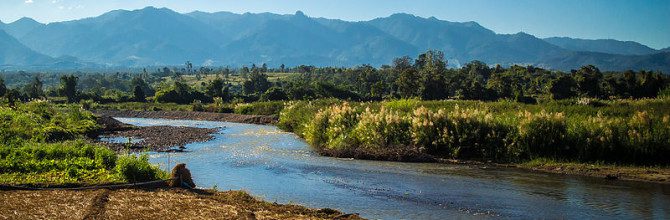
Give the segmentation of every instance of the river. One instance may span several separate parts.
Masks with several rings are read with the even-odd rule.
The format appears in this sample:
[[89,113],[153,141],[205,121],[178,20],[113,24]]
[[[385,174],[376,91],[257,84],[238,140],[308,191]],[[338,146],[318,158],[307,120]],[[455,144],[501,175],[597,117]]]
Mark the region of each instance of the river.
[[628,219],[670,219],[670,185],[638,182],[612,181],[596,178],[530,172],[518,169],[427,163],[408,163],[358,160],[323,157],[313,152],[305,142],[292,133],[283,132],[274,126],[202,121],[126,118],[116,118],[123,122],[140,126],[168,125],[213,128],[222,128],[212,141],[187,145],[188,153],[151,153],[150,161],[166,170],[178,163],[186,163],[193,175],[198,187],[222,190],[244,190],[257,197],[272,202],[298,204],[316,208],[325,207],[337,209],[347,213],[359,213],[362,217],[377,219],[441,219],[464,218],[509,218]]

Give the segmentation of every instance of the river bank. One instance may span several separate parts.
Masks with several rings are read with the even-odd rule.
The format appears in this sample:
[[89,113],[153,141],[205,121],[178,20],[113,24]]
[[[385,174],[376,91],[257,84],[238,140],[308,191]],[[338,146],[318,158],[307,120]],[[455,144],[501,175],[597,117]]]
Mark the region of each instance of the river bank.
[[247,115],[228,113],[199,112],[195,111],[145,111],[123,110],[96,110],[92,113],[102,116],[117,117],[140,118],[153,118],[170,119],[193,120],[218,121],[225,122],[245,123],[250,124],[273,124],[277,122],[277,117],[264,115]]
[[123,123],[109,116],[99,116],[97,122],[102,128],[98,133],[96,139],[104,138],[98,142],[118,152],[125,150],[136,152],[145,150],[161,152],[166,151],[180,151],[185,149],[184,146],[190,143],[207,141],[213,139],[213,134],[219,131],[219,129],[213,128],[201,128],[178,126],[157,126],[139,127]]
[[5,219],[218,219],[222,218],[231,219],[361,219],[356,215],[345,215],[338,211],[330,209],[312,209],[296,205],[282,205],[258,200],[243,191],[228,191],[220,192],[212,190],[191,190],[158,188],[160,189],[126,189],[110,190],[106,189],[88,190],[20,190],[0,191],[0,218]]

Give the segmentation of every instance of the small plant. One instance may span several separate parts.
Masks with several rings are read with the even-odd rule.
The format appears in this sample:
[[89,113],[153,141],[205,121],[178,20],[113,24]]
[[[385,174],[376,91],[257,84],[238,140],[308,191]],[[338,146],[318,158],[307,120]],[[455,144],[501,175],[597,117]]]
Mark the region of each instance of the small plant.
[[138,157],[134,155],[122,156],[118,159],[115,169],[122,179],[129,182],[142,182],[160,179],[166,175],[166,174],[157,167],[149,163],[147,154],[144,154]]

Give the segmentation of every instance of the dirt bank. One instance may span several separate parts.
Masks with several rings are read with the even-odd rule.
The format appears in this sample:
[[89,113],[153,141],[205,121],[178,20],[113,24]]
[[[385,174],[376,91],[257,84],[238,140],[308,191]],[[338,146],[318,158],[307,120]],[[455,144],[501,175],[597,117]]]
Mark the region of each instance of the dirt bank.
[[441,163],[455,164],[462,165],[480,167],[499,167],[519,169],[534,172],[551,173],[558,174],[583,176],[606,179],[613,181],[619,180],[630,181],[637,181],[658,183],[665,184],[670,184],[670,168],[654,167],[624,166],[567,162],[561,162],[537,160],[519,164],[513,163],[498,163],[464,160],[442,159],[436,160]]
[[97,190],[44,190],[30,191],[20,190],[0,191],[0,219],[361,219],[355,215],[345,215],[338,211],[330,209],[312,209],[296,205],[283,205],[261,201],[256,199],[242,191],[233,191],[219,192],[211,190],[153,189],[121,189],[115,190],[99,189]]
[[[99,116],[97,122],[102,128],[98,135],[109,138],[120,138],[124,142],[126,138],[130,138],[130,143],[119,143],[99,142],[116,151],[126,150],[135,151],[142,151],[146,150],[155,151],[168,151],[173,150],[190,143],[207,141],[213,139],[212,134],[218,132],[220,129],[168,126],[160,126],[140,127],[127,124],[121,122],[108,116]],[[142,140],[138,142],[134,142],[131,140]]]
[[197,112],[189,111],[188,112],[182,111],[143,111],[121,110],[98,110],[93,112],[99,116],[119,117],[142,118],[153,118],[172,119],[195,120],[218,121],[255,124],[271,124],[276,123],[278,119],[274,116],[252,115],[244,115],[228,113]]
[[640,181],[666,184],[670,184],[670,168],[652,167],[626,166],[591,164],[581,163],[532,161],[527,163],[515,165],[517,167],[523,169],[529,169],[535,171],[562,174],[587,176],[601,178],[612,180]]

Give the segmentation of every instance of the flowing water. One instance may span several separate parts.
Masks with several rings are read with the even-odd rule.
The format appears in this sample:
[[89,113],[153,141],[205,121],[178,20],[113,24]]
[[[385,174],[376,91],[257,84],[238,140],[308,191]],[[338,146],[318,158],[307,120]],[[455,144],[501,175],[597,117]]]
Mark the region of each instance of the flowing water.
[[607,180],[594,178],[538,173],[506,168],[491,168],[429,163],[407,163],[340,159],[320,156],[313,152],[305,142],[293,134],[284,132],[273,126],[201,121],[153,119],[119,118],[123,122],[140,126],[164,125],[221,128],[212,141],[187,145],[188,153],[151,153],[151,162],[167,169],[177,163],[186,163],[199,187],[206,188],[216,187],[220,190],[244,190],[269,202],[298,204],[316,208],[325,207],[337,209],[347,213],[359,213],[362,217],[378,219],[440,219],[463,218],[507,218],[632,219],[670,219],[670,185]]

